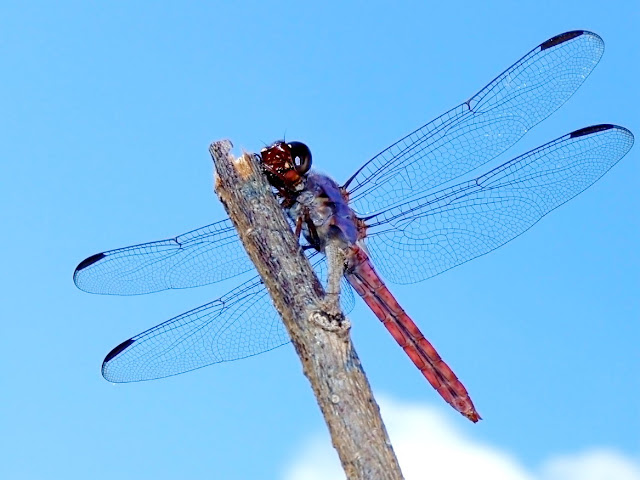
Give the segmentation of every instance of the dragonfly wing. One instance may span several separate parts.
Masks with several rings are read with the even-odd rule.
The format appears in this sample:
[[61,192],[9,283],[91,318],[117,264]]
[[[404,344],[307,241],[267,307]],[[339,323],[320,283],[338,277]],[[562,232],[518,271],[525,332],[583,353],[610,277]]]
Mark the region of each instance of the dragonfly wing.
[[612,125],[598,125],[573,132],[522,155],[474,179],[389,209],[369,218],[370,232],[367,244],[376,265],[387,278],[398,283],[411,283],[424,280],[493,250],[522,234],[548,213],[580,193],[594,183],[624,156],[633,144],[633,135],[627,129]]
[[251,270],[253,266],[244,249],[230,220],[226,219],[170,239],[152,242],[108,251],[91,256],[79,264],[74,273],[74,282],[78,288],[91,293],[125,295],[144,294],[163,290],[193,287],[217,282]]
[[[102,369],[103,376],[111,382],[122,383],[149,380],[175,375],[213,364],[249,357],[276,348],[289,342],[289,337],[260,278],[254,277],[217,300],[175,317],[123,342],[112,350],[105,358]],[[317,252],[311,252],[307,255],[320,275],[326,271],[326,258]],[[349,287],[341,297],[345,311],[351,310],[354,303],[353,293]],[[320,277],[326,282],[326,274]]]
[[558,35],[534,48],[470,99],[423,126],[384,150],[362,166],[347,183],[352,208],[363,217],[400,203],[456,178],[486,163],[508,149],[533,127],[552,113],[571,97],[599,62],[604,50],[603,40],[597,35],[586,31],[575,31]]
[[171,319],[136,336],[115,347],[105,358],[102,368],[102,374],[109,382],[122,383],[156,379],[179,374],[213,364],[249,357],[275,348],[289,342],[289,337],[259,277],[255,277],[231,291],[219,299]]

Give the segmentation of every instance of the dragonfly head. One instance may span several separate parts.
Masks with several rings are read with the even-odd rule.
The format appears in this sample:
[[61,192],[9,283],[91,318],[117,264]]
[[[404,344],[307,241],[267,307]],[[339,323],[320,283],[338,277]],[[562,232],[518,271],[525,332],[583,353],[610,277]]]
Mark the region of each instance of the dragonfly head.
[[312,156],[309,148],[304,143],[298,142],[292,142],[276,141],[271,145],[262,149],[260,153],[261,157],[261,162],[270,183],[281,192],[297,192],[303,188],[304,184],[304,177],[311,168]]

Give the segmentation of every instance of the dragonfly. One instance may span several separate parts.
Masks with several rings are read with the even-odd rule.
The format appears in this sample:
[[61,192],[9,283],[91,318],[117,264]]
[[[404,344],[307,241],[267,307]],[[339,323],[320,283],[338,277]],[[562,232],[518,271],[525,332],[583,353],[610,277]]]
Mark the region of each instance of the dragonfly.
[[[464,386],[390,292],[383,280],[405,284],[423,281],[494,250],[524,233],[544,216],[588,188],[617,163],[632,148],[634,137],[626,128],[606,123],[578,129],[490,169],[487,164],[510,148],[530,130],[564,104],[583,83],[600,60],[604,50],[603,40],[595,33],[578,29],[555,36],[535,47],[469,99],[412,132],[364,163],[343,185],[311,169],[311,151],[304,143],[279,141],[263,149],[258,158],[298,237],[302,248],[329,289],[326,247],[336,241],[344,255],[340,301],[346,313],[354,306],[353,289],[360,295],[424,376],[447,403],[475,423],[481,418]],[[109,382],[133,382],[163,378],[214,364],[253,356],[289,343],[288,335],[259,277],[254,276],[214,301],[177,316],[124,341],[109,352],[102,363],[102,374]],[[74,271],[74,283],[83,291],[100,294],[133,295],[208,285],[255,270],[228,218],[172,238],[103,252],[84,259]]]

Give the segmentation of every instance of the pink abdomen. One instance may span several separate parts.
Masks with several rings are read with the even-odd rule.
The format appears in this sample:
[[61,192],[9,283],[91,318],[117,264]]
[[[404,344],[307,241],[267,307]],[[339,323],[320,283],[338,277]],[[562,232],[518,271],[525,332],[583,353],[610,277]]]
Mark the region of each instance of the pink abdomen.
[[446,363],[441,358],[429,341],[424,336],[413,321],[400,306],[389,290],[374,269],[366,253],[359,246],[352,246],[350,254],[352,259],[345,275],[348,281],[363,299],[422,373],[443,398],[458,411],[475,423],[481,418],[477,412],[470,398],[466,389]]

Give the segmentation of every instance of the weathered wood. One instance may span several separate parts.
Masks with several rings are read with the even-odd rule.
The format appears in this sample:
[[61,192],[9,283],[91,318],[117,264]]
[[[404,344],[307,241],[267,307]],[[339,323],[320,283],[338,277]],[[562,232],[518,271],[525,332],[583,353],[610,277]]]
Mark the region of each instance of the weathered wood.
[[348,479],[370,480],[375,479],[402,480],[402,475],[370,387],[349,336],[349,322],[341,312],[335,312],[335,302],[325,298],[323,289],[310,264],[304,255],[256,159],[247,153],[236,160],[230,153],[232,145],[228,140],[212,143],[210,150],[217,172],[216,191],[270,294],[275,306],[283,320],[302,363],[304,373],[309,380],[330,431],[333,444],[337,451]]

